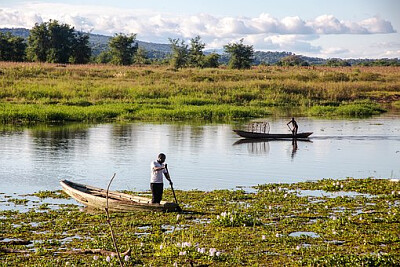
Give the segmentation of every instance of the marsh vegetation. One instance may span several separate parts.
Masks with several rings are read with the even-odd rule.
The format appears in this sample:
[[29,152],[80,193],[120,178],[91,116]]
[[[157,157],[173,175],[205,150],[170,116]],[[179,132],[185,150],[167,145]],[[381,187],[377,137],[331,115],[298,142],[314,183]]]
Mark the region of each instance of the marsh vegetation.
[[[151,266],[194,265],[226,266],[241,265],[247,266],[268,264],[334,266],[338,265],[391,266],[400,264],[400,241],[399,237],[400,217],[400,184],[398,180],[378,179],[348,179],[342,180],[325,179],[317,181],[292,184],[269,184],[234,190],[198,191],[177,191],[177,196],[183,208],[184,213],[152,213],[146,212],[124,213],[112,213],[111,217],[120,252],[131,248],[131,255],[123,258],[126,266],[141,265]],[[46,204],[53,198],[66,197],[61,191],[51,192],[40,192],[32,197],[41,198],[31,204],[16,200],[6,205],[15,205],[14,210],[0,212],[1,237],[0,244],[1,265],[85,265],[108,266],[110,262],[118,265],[117,258],[103,255],[70,253],[90,249],[113,250],[105,213],[101,211],[89,211],[75,204]],[[23,253],[4,253],[4,248],[18,250]],[[172,191],[166,191],[166,199],[173,201]],[[32,205],[24,212],[17,210],[24,205]]]
[[98,65],[65,65],[26,63],[0,63],[0,122],[4,124],[15,123],[82,121],[91,122],[145,120],[211,120],[215,121],[264,117],[291,108],[296,115],[327,116],[367,116],[384,112],[387,105],[395,107],[399,104],[400,79],[398,67],[345,67],[341,68],[315,67],[255,67],[249,70],[215,69],[184,69],[177,71],[163,67],[151,66],[147,67]]

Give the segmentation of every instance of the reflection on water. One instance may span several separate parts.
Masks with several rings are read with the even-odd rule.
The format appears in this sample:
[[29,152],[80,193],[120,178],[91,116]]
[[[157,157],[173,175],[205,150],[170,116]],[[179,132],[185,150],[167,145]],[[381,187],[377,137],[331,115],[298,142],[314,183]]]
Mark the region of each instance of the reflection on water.
[[238,145],[246,145],[247,149],[249,153],[259,155],[264,154],[268,154],[270,149],[270,147],[269,143],[272,142],[291,142],[292,145],[291,156],[293,159],[298,149],[298,142],[312,142],[311,140],[307,139],[239,139],[238,141],[234,142],[233,146]]
[[[149,190],[149,163],[161,152],[165,153],[176,189],[188,190],[193,189],[210,190],[220,188],[231,188],[275,182],[297,182],[309,179],[359,177],[371,177],[400,178],[400,117],[386,115],[368,119],[336,120],[321,120],[306,118],[298,118],[299,130],[314,132],[309,142],[298,140],[259,140],[251,142],[239,139],[232,130],[242,125],[216,124],[201,125],[180,123],[174,124],[140,123],[54,126],[49,125],[30,128],[16,128],[0,127],[0,192],[7,193],[21,192],[28,193],[43,190],[53,190],[60,189],[59,180],[66,179],[105,188],[113,174],[117,174],[112,186],[113,190],[125,189],[132,190]],[[271,118],[269,122],[272,133],[287,133],[286,118]]]
[[295,154],[297,151],[298,147],[297,143],[297,139],[292,139],[292,152],[291,157],[293,158]]
[[253,140],[249,139],[241,139],[237,141],[232,145],[246,145],[248,152],[254,154],[268,154],[269,152],[269,141],[273,141],[274,140],[256,139]]

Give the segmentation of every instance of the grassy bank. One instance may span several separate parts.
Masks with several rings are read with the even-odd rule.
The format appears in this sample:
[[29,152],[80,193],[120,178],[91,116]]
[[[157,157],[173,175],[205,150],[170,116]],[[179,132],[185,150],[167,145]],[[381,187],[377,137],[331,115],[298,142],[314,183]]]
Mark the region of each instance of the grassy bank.
[[[111,217],[120,251],[132,248],[132,255],[123,259],[126,266],[180,266],[197,265],[224,266],[279,265],[301,266],[306,265],[329,266],[347,265],[352,266],[394,266],[400,264],[400,182],[383,179],[348,179],[339,181],[328,179],[318,181],[292,184],[271,184],[256,186],[251,193],[240,190],[219,190],[210,192],[194,191],[177,191],[177,197],[186,212],[181,214],[137,212],[124,214],[112,212]],[[82,265],[109,266],[107,256],[96,254],[67,254],[86,249],[100,249],[114,251],[105,214],[86,211],[75,205],[52,205],[53,198],[65,198],[64,193],[47,191],[36,193],[39,201],[5,196],[10,206],[32,205],[28,212],[0,211],[0,248],[10,248],[23,251],[22,253],[0,253],[1,266],[30,265]],[[171,191],[167,191],[165,198],[173,201]],[[117,257],[108,259],[117,266]],[[17,241],[30,241],[30,244],[17,244]]]
[[400,100],[400,67],[349,67],[343,68],[309,67],[305,68],[295,67],[259,67],[249,70],[207,69],[186,69],[175,71],[162,67],[124,67],[100,65],[62,65],[23,63],[0,63],[0,123],[30,122],[39,121],[98,121],[121,120],[187,120],[192,119],[219,120],[264,117],[276,112],[275,107],[288,108],[297,108],[297,115],[328,116],[366,116],[384,112],[377,103],[390,103]]

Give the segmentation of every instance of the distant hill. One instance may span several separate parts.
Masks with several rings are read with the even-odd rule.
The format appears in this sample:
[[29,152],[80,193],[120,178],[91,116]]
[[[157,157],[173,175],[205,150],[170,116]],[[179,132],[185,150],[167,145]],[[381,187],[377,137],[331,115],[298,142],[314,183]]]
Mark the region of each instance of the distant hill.
[[28,38],[30,31],[30,30],[23,28],[11,28],[13,29],[5,28],[0,28],[0,32],[3,33],[5,33],[10,32],[12,35],[25,38],[26,39]]
[[[171,52],[171,46],[168,44],[161,44],[141,41],[137,40],[139,46],[145,49],[148,53],[148,57],[152,59],[161,59],[167,57]],[[294,54],[290,52],[271,52],[255,51],[255,59],[254,64],[258,65],[261,64],[276,64],[281,58]],[[89,33],[89,40],[93,55],[96,56],[102,52],[108,49],[108,42],[111,36],[107,36],[98,34],[93,34]],[[15,36],[19,36],[24,38],[28,38],[30,30],[22,28],[15,28],[11,29],[7,28],[1,28],[0,32],[9,32]],[[214,52],[221,55],[220,62],[226,65],[229,60],[229,56],[223,52],[223,49],[216,50],[206,50],[205,52],[206,54]],[[326,61],[320,58],[301,57],[305,60],[311,64],[322,64]]]
[[[149,58],[164,58],[171,53],[171,48],[169,44],[160,44],[148,42],[144,42],[139,40],[137,40],[139,46],[145,49],[148,53]],[[95,56],[108,49],[108,42],[111,37],[112,36],[108,36],[96,34],[91,34],[90,32],[89,37],[89,42],[92,49],[92,54]],[[27,39],[30,33],[30,30],[22,28],[11,28],[13,29],[5,28],[0,28],[0,32],[4,33],[9,32],[14,35]]]
[[[137,40],[139,46],[145,49],[148,53],[148,57],[151,59],[165,59],[171,52],[171,46],[168,44],[164,44],[145,42]],[[281,59],[288,56],[294,55],[293,53],[289,52],[255,51],[254,56],[254,64],[257,65],[261,64],[272,65],[277,63]],[[89,33],[89,40],[92,50],[92,54],[95,56],[108,49],[108,41],[112,37],[98,34],[93,34]],[[14,35],[22,37],[26,39],[29,36],[30,30],[23,28],[0,28],[0,32],[9,32]],[[317,65],[326,64],[328,60],[322,58],[302,56],[300,54],[300,57],[311,65]],[[229,61],[229,56],[224,53],[222,49],[216,50],[205,50],[206,54],[214,52],[220,54],[220,63],[225,64]],[[368,64],[378,60],[374,59],[348,59],[345,61],[352,65],[359,64]],[[392,61],[400,65],[400,59],[381,59],[390,62]]]

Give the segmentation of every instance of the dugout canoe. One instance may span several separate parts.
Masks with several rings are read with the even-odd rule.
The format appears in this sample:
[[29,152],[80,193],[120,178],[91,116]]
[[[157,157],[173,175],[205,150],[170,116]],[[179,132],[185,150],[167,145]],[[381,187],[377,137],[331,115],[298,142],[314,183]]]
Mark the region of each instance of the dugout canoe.
[[[163,201],[159,204],[152,204],[150,198],[132,195],[115,191],[108,191],[108,202],[109,210],[115,211],[126,212],[142,210],[155,211],[177,211],[180,209],[178,204],[170,202]],[[81,184],[66,180],[63,180],[59,182],[66,193],[77,201],[89,207],[104,210],[106,207],[107,198],[106,197],[107,190],[87,185]]]
[[271,134],[263,133],[253,132],[238,130],[233,130],[235,133],[244,138],[251,139],[296,139],[307,138],[313,133],[311,132],[297,133],[296,135],[290,134]]

